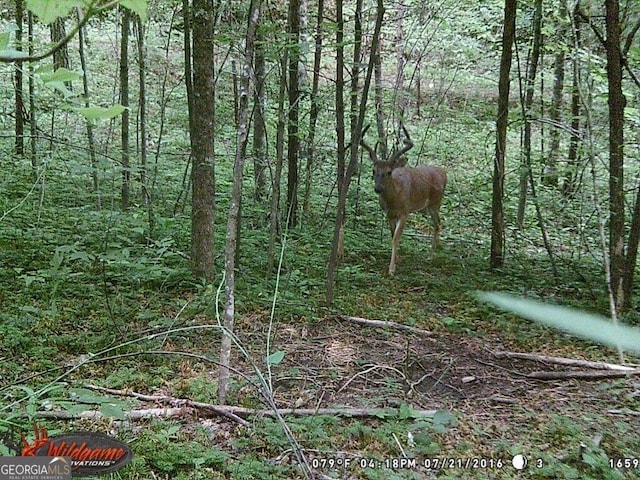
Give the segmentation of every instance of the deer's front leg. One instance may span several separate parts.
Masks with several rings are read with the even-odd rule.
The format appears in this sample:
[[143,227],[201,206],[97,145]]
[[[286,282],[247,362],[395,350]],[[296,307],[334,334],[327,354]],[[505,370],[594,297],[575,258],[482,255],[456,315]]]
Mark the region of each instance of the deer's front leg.
[[398,252],[400,239],[405,225],[406,219],[406,215],[401,215],[397,220],[393,234],[392,243],[392,252],[391,259],[389,267],[389,275],[393,276],[395,272],[396,266],[399,256]]

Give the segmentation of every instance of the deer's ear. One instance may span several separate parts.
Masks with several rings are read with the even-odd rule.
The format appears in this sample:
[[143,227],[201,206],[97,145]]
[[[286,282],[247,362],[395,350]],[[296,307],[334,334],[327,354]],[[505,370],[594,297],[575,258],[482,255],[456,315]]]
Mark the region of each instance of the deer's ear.
[[394,168],[400,167],[404,167],[406,164],[408,160],[408,158],[404,155],[401,156],[401,157],[397,159],[394,165]]

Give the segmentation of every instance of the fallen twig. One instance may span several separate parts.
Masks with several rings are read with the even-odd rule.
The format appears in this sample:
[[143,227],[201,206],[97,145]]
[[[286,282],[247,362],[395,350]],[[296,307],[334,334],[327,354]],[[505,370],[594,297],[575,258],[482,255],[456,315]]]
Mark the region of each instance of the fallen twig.
[[640,375],[640,370],[636,370],[632,371],[581,371],[561,371],[557,372],[547,371],[539,371],[530,373],[525,375],[526,377],[541,380],[581,379],[586,380],[612,379],[615,378],[623,378],[629,375]]
[[369,326],[381,328],[388,328],[405,331],[424,336],[431,336],[433,332],[390,321],[376,320],[343,315],[339,315],[338,318],[342,320],[346,320],[352,322]]
[[545,363],[550,363],[568,366],[577,366],[581,367],[605,370],[611,370],[629,372],[635,372],[637,368],[628,366],[603,362],[597,362],[585,360],[562,357],[549,356],[530,353],[514,352],[501,351],[492,353],[499,358],[513,358],[537,361]]

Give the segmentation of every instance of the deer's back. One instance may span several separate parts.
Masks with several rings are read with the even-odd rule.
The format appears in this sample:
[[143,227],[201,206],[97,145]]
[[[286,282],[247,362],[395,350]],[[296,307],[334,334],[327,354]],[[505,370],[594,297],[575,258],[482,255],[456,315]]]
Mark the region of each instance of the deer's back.
[[447,178],[446,172],[441,167],[425,166],[419,166],[414,168],[402,167],[394,169],[392,174],[394,190],[391,195],[385,195],[384,202],[388,210],[402,210],[407,212],[411,212],[421,210],[427,207],[439,207],[443,196]]

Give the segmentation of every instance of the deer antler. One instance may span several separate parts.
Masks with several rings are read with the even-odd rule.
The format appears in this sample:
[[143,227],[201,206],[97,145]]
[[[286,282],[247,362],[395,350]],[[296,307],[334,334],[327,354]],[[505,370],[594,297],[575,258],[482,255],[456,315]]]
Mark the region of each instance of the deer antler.
[[370,126],[371,125],[367,125],[361,134],[361,139],[360,143],[362,147],[366,149],[369,154],[370,158],[373,162],[377,162],[378,160],[377,155],[374,149],[367,145],[365,141],[365,135],[368,130]]
[[388,161],[396,163],[403,155],[413,147],[413,143],[407,130],[402,123],[401,126],[405,135],[405,139],[403,140],[404,146],[401,150],[396,150],[390,157]]

